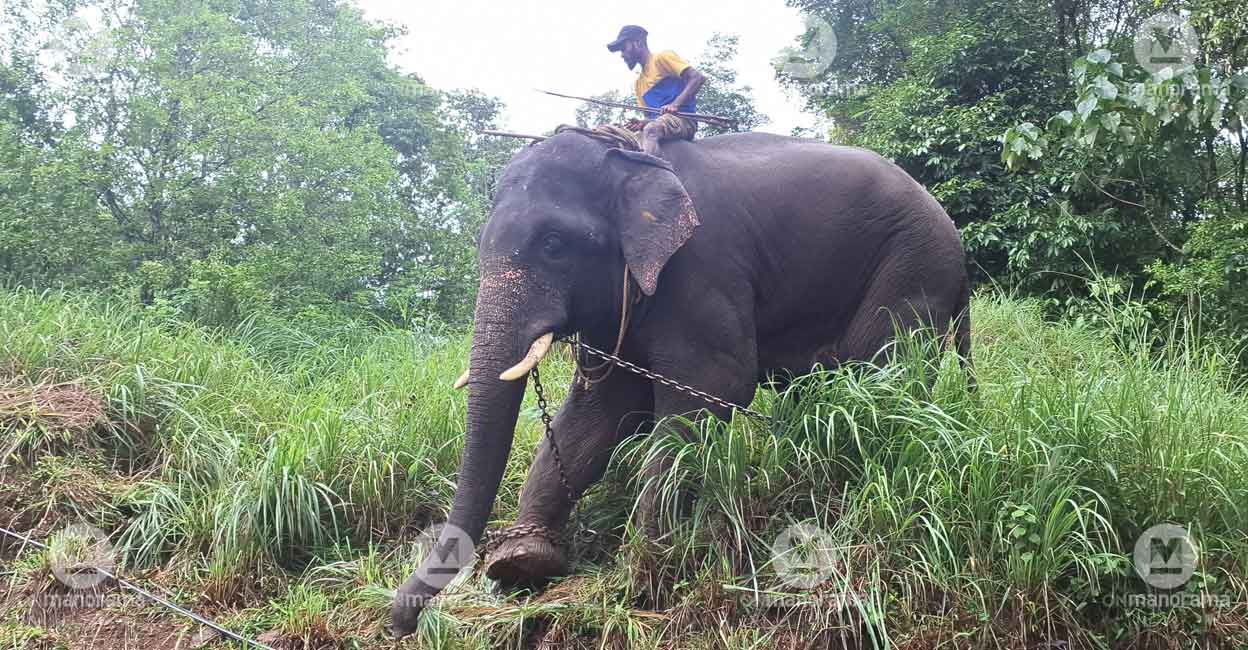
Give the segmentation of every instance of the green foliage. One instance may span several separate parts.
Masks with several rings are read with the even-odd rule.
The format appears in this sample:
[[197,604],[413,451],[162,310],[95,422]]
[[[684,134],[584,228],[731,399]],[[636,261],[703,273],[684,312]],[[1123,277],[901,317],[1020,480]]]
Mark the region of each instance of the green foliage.
[[[1073,62],[1074,96],[1071,107],[1051,115],[1043,128],[1027,121],[1005,130],[1001,158],[1010,168],[1047,181],[1051,198],[1089,222],[1112,226],[1117,239],[1130,255],[1124,263],[1140,285],[1146,278],[1166,300],[1156,308],[1166,314],[1185,304],[1199,305],[1206,331],[1216,331],[1242,342],[1248,331],[1241,315],[1247,296],[1239,280],[1248,251],[1241,232],[1248,221],[1248,76],[1244,54],[1245,22],[1235,32],[1221,16],[1208,13],[1216,7],[1195,3],[1188,18],[1201,38],[1203,57],[1191,65],[1169,66],[1150,73],[1128,55],[1122,56],[1109,49],[1097,49]],[[1236,33],[1240,41],[1228,52],[1219,45]]]
[[[416,315],[463,323],[475,289],[471,241],[484,219],[492,175],[505,160],[511,144],[479,143],[469,133],[491,123],[501,108],[497,101],[473,92],[442,93],[386,64],[386,47],[400,31],[364,21],[359,10],[347,4],[294,0],[260,3],[217,2],[193,6],[156,0],[135,0],[110,9],[107,3],[86,3],[91,7],[17,6],[3,31],[10,44],[0,68],[0,179],[7,200],[0,207],[0,275],[11,284],[107,289],[214,324],[233,325],[254,309],[370,311],[392,321]],[[52,51],[50,69],[61,81],[53,88],[35,57],[45,46]],[[35,38],[19,40],[16,32],[31,22],[45,27]],[[65,17],[102,8],[97,21]]]
[[[961,229],[975,278],[992,280],[1069,308],[1088,305],[1084,275],[1089,265],[1122,281],[1136,294],[1147,288],[1162,299],[1150,306],[1157,315],[1171,315],[1182,303],[1200,301],[1207,324],[1238,340],[1242,335],[1234,274],[1243,251],[1234,225],[1247,217],[1248,103],[1248,11],[1243,4],[1223,0],[1155,2],[1104,0],[1088,3],[1011,1],[932,3],[904,0],[870,3],[847,0],[791,0],[791,4],[833,26],[839,52],[824,76],[812,82],[789,81],[805,95],[809,106],[835,121],[834,139],[873,149],[895,161],[935,195]],[[1192,66],[1154,76],[1138,65],[1133,54],[1137,28],[1159,13],[1178,13],[1195,29],[1199,47]],[[1210,295],[1190,295],[1195,287],[1209,287]],[[1214,250],[1213,239],[1226,240]]]
[[[774,427],[746,419],[704,427],[705,435],[691,442],[672,431],[630,441],[618,458],[636,471],[647,457],[666,452],[678,460],[660,485],[676,532],[671,550],[643,561],[663,568],[637,571],[633,588],[652,595],[658,578],[658,607],[700,597],[691,586],[707,579],[727,582],[742,595],[764,616],[777,596],[807,636],[825,625],[850,629],[878,621],[874,639],[854,639],[880,648],[943,633],[963,635],[966,647],[995,647],[1001,638],[1048,640],[1055,625],[1073,642],[1092,647],[1112,636],[1143,637],[1152,625],[1178,624],[1187,614],[1176,610],[1154,613],[1123,605],[1123,597],[1142,589],[1130,566],[1134,541],[1153,522],[1182,522],[1192,530],[1218,578],[1195,593],[1225,594],[1232,609],[1248,597],[1243,580],[1233,576],[1243,555],[1248,477],[1240,467],[1248,450],[1242,439],[1242,384],[1232,380],[1233,360],[1185,330],[1155,330],[1135,318],[1131,303],[1106,300],[1100,326],[1043,324],[1039,303],[983,296],[975,302],[977,393],[969,395],[957,365],[945,359],[932,385],[923,382],[931,356],[903,354],[901,366],[863,374],[852,369],[808,375],[780,394],[759,393],[766,410],[781,421]],[[786,526],[804,521],[829,532],[835,565],[823,588],[797,591],[783,585],[772,564],[772,543]],[[680,489],[694,489],[699,496],[690,514],[676,518]],[[1177,634],[1193,642],[1204,628],[1193,624]],[[1214,620],[1232,610],[1207,612]]]
[[[631,118],[640,118],[644,115],[638,111],[585,102],[578,106],[575,112],[575,120],[578,127],[589,128],[602,124],[612,124],[621,125],[626,123]],[[589,97],[596,100],[632,105],[636,103],[636,98],[631,92],[626,94],[615,89]]]
[[0,621],[0,648],[7,650],[19,650],[29,648],[47,647],[58,648],[50,643],[53,634],[43,628],[29,625],[24,622],[18,621],[16,615],[12,621]]
[[893,160],[933,193],[963,232],[973,276],[1041,290],[1064,286],[1060,275],[1034,276],[1039,270],[1068,271],[1076,267],[1072,251],[1103,234],[1096,228],[1074,223],[1055,207],[1041,214],[1029,207],[1038,187],[1011,175],[1000,160],[1000,125],[1055,111],[1066,91],[1065,63],[1074,38],[1062,31],[1066,21],[1047,3],[1011,2],[960,2],[935,4],[908,0],[868,3],[845,0],[800,0],[789,3],[828,22],[838,39],[837,55],[824,75],[811,83],[789,80],[807,99],[808,106],[829,116],[835,124],[833,140],[869,148]]
[[[46,367],[99,379],[110,426],[102,428],[100,446],[118,448],[116,436],[142,430],[147,451],[159,457],[149,480],[138,481],[122,498],[121,509],[133,515],[118,540],[129,562],[140,567],[166,563],[208,573],[223,584],[239,585],[254,567],[296,559],[335,542],[368,539],[383,530],[386,536],[447,511],[463,436],[463,397],[450,386],[468,358],[467,339],[432,331],[414,333],[309,315],[297,318],[256,313],[232,330],[204,330],[162,317],[158,313],[77,295],[6,293],[0,314],[0,336],[5,350],[21,355],[10,361],[34,378]],[[539,431],[535,423],[516,446],[531,453]],[[6,448],[1,451],[25,458],[31,450]],[[516,482],[502,501],[515,505]]]
[[[737,35],[716,33],[708,39],[703,51],[692,64],[708,78],[698,93],[698,112],[724,117],[735,121],[735,131],[750,131],[769,122],[769,118],[755,108],[751,87],[739,85],[733,64],[737,56],[739,39]],[[698,133],[701,138],[727,131],[712,126],[701,124]]]
[[1204,331],[1229,333],[1235,344],[1241,347],[1248,343],[1248,291],[1243,290],[1248,283],[1248,213],[1217,214],[1213,207],[1208,218],[1194,224],[1188,230],[1188,238],[1183,247],[1187,258],[1178,262],[1156,262],[1147,269],[1160,285],[1162,291],[1177,304],[1187,304],[1207,315]]

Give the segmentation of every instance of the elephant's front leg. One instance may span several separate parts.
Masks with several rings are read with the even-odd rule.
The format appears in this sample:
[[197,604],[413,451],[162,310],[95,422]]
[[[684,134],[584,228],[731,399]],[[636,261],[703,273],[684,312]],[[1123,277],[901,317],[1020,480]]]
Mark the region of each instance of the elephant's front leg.
[[[568,487],[577,497],[602,476],[616,443],[648,422],[653,411],[653,396],[649,382],[617,367],[605,380],[586,390],[578,381],[551,423],[560,461],[545,435],[521,492],[520,511],[516,524],[505,530],[518,536],[502,540],[489,554],[487,576],[505,585],[517,585],[549,577],[567,574],[569,568],[565,549],[551,542],[551,534],[564,528],[574,504],[568,494]],[[567,482],[566,488],[560,477],[560,465]]]

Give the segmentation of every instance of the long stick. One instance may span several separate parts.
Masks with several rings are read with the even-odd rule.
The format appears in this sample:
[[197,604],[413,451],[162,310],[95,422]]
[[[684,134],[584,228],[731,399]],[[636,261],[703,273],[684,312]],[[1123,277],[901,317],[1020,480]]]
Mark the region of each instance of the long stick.
[[[588,102],[605,106],[642,111],[648,113],[660,113],[660,109],[649,108],[637,105],[621,103],[563,94],[544,90],[536,89],[540,92],[554,96]],[[675,115],[689,119],[703,122],[726,129],[732,129],[735,120],[718,116],[696,113],[676,112]]]
[[483,130],[478,132],[485,135],[490,135],[541,141],[547,138],[544,136],[540,136],[493,130]]

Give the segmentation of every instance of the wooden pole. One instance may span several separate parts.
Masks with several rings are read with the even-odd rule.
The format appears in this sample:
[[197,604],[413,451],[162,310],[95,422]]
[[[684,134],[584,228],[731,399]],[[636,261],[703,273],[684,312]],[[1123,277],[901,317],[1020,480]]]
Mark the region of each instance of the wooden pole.
[[483,130],[478,133],[485,135],[490,135],[523,139],[528,139],[536,141],[541,141],[547,138],[544,136],[540,136],[493,130]]
[[[569,95],[536,89],[539,92],[550,95],[565,98],[583,101],[600,105],[657,114],[661,110],[641,106]],[[731,129],[736,121],[723,117],[696,113],[676,112],[675,115],[689,119],[704,122],[722,128]]]

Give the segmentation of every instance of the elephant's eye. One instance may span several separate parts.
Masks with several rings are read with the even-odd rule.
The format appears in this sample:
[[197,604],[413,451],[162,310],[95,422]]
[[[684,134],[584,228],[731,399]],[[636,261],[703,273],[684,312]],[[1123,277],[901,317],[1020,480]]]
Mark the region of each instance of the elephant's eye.
[[547,256],[554,257],[558,257],[564,252],[564,243],[561,237],[557,234],[552,233],[546,236],[543,242],[543,251]]

